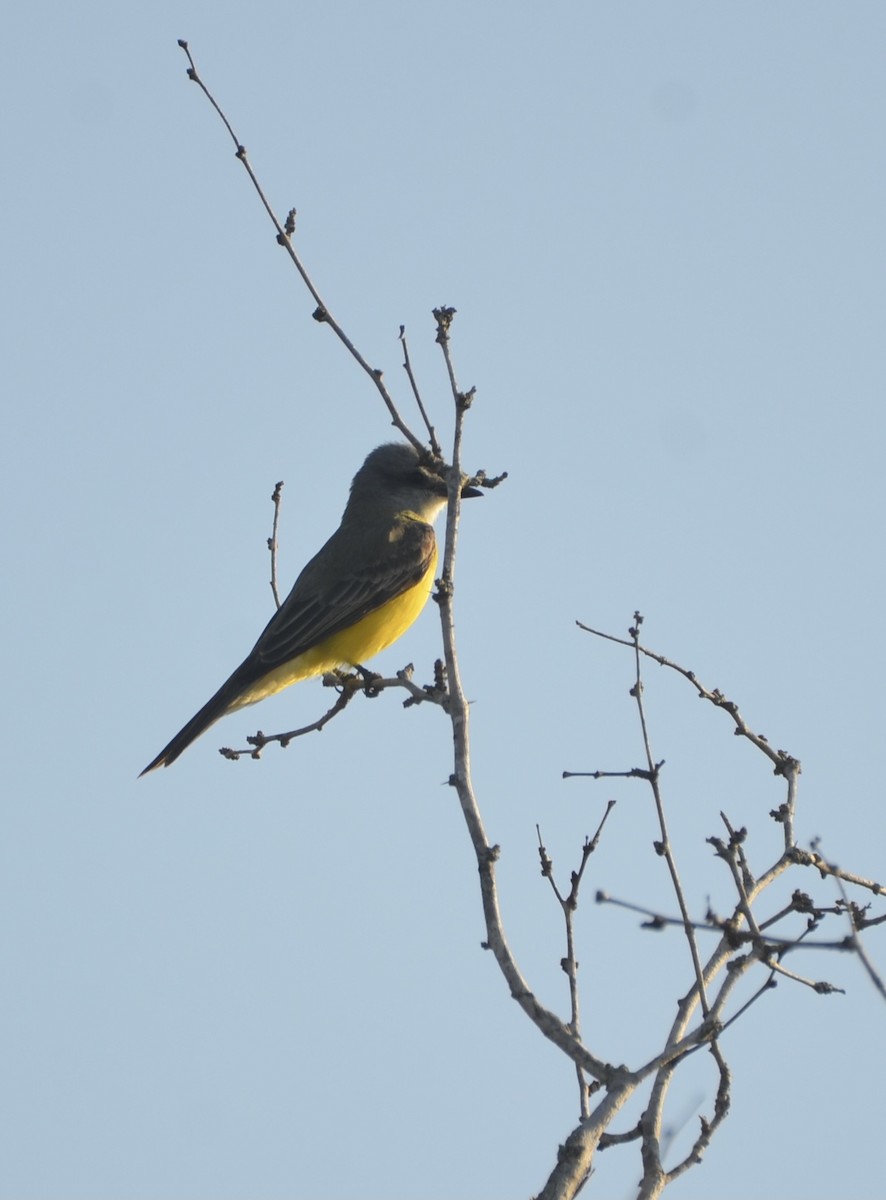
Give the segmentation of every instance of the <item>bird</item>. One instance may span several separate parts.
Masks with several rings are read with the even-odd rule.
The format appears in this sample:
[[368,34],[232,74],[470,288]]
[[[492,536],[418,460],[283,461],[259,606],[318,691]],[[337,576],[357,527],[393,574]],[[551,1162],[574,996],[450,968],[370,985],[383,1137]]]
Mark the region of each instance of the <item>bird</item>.
[[[406,442],[392,442],[373,448],[354,477],[339,527],[302,570],[285,600],[273,615],[248,655],[216,692],[140,773],[140,777],[173,763],[183,751],[221,717],[258,702],[295,683],[344,667],[359,667],[396,641],[416,620],[430,595],[439,552],[432,523],[447,501],[447,483],[429,455]],[[460,492],[463,499],[483,495],[479,488],[465,484]]]

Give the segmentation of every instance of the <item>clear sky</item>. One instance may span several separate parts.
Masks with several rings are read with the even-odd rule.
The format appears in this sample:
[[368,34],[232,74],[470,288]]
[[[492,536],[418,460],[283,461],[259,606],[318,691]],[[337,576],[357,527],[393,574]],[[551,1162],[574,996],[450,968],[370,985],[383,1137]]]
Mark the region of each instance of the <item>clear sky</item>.
[[[626,768],[641,762],[626,653],[576,631],[575,619],[621,634],[639,606],[648,642],[735,697],[753,724],[804,762],[798,835],[857,872],[884,878],[882,597],[886,9],[878,2],[464,3],[42,4],[7,11],[0,60],[5,185],[3,199],[3,718],[1,1200],[497,1200],[538,1190],[577,1114],[573,1071],[513,1004],[482,941],[475,863],[448,778],[450,733],[438,712],[402,709],[395,695],[356,704],[324,733],[252,762],[226,763],[216,747],[316,718],[329,696],[313,682],[213,729],[171,769],[136,782],[136,774],[242,659],[272,611],[266,547],[274,482],[285,479],[280,569],[288,582],[336,525],[353,471],[391,429],[375,392],[312,312],[214,113],[185,75],[181,36],[231,117],[276,207],[299,209],[298,245],[333,310],[406,403],[396,335],[401,322],[441,433],[452,427],[430,309],[451,303],[460,382],[478,389],[465,440],[466,466],[510,473],[509,483],[464,513],[457,602],[462,668],[472,707],[476,780],[490,838],[500,844],[503,915],[520,964],[546,1004],[568,1011],[560,919],[537,868],[536,821],[565,881],[610,795],[619,801],[589,872],[578,924],[586,1039],[601,1056],[635,1065],[656,1048],[691,975],[679,937],[643,933],[631,914],[592,905],[594,889],[672,909],[648,796],[638,785],[560,780],[562,769]],[[701,1166],[672,1189],[673,1197],[880,1195],[884,1008],[855,963],[837,956],[794,964],[848,990],[826,998],[782,982],[723,1042],[734,1073],[734,1111]],[[677,679],[655,669],[646,680],[652,738],[664,768],[671,829],[693,912],[729,906],[729,879],[703,839],[721,831],[719,809],[750,829],[753,865],[767,865],[779,838],[767,814],[783,797],[766,764]],[[377,665],[429,677],[440,638],[432,609]],[[675,1090],[672,1119],[685,1143],[711,1102],[712,1075],[702,1066]],[[601,1156],[595,1195],[627,1198],[639,1170],[632,1151]],[[805,874],[791,882],[832,903],[837,893]],[[872,931],[867,946],[884,969],[884,940]]]

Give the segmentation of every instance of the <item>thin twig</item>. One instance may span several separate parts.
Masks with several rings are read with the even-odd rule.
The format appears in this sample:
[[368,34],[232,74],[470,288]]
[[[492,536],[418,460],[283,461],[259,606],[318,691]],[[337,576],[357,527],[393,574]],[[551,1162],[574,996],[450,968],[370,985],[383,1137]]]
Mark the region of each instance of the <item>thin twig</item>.
[[671,879],[683,921],[683,926],[693,964],[703,1015],[708,1016],[708,1005],[701,962],[691,920],[668,831],[660,785],[660,764],[656,764],[653,758],[643,699],[643,687],[639,639],[639,627],[643,619],[639,612],[634,612],[634,626],[629,630],[634,643],[635,659],[635,683],[631,690],[637,704],[650,784],[653,794],[662,840],[656,847],[657,852],[664,857]]
[[772,970],[808,987],[819,994],[827,994],[836,993],[845,994],[845,989],[836,986],[824,981],[810,979],[791,971],[778,962],[770,959],[767,964]]
[[[574,915],[578,905],[579,890],[587,862],[599,843],[605,823],[615,804],[615,800],[610,800],[593,837],[584,841],[580,866],[571,874],[571,888],[566,896],[561,893],[553,874],[553,863],[548,854],[543,843],[539,825],[536,825],[542,874],[549,882],[563,913],[566,933],[566,955],[561,961],[561,967],[568,977],[571,1016],[568,1026],[578,1039],[581,1035],[579,991],[577,976],[579,965],[575,955],[574,928]],[[588,1087],[581,1066],[575,1064],[580,1100],[580,1111],[582,1118],[588,1117],[590,1111]]]
[[260,730],[254,735],[247,737],[250,748],[245,750],[237,750],[226,747],[220,748],[219,752],[223,757],[236,762],[242,756],[247,756],[255,760],[259,759],[265,746],[273,742],[279,743],[282,748],[286,748],[292,740],[312,732],[319,732],[333,719],[342,712],[356,693],[357,688],[343,688],[333,706],[321,717],[315,721],[298,729],[282,734],[266,735]]
[[816,850],[808,851],[795,846],[790,849],[790,857],[792,862],[818,870],[822,878],[829,876],[850,884],[870,891],[877,895],[886,894],[886,887],[878,882],[842,869],[824,859]]
[[307,271],[292,243],[295,226],[295,209],[291,210],[284,225],[279,219],[266,196],[249,160],[245,146],[241,143],[226,115],[199,75],[187,41],[179,38],[178,43],[189,61],[188,77],[198,85],[223,122],[236,148],[236,156],[243,165],[277,233],[277,241],[287,252],[317,306],[313,315],[317,321],[328,325],[353,357],[373,382],[388,410],[392,423],[418,451],[424,450],[423,444],[405,423],[383,381],[383,371],[371,367],[334,317]]
[[271,558],[271,574],[270,583],[276,607],[279,611],[281,602],[278,590],[277,577],[278,529],[282,497],[283,481],[278,481],[272,495],[272,500],[274,507],[274,513],[271,537],[266,540]]
[[429,418],[420,394],[416,380],[412,369],[405,332],[405,326],[401,325],[399,335],[403,350],[404,360],[403,364],[407,374],[415,400],[428,433],[432,453],[438,458],[442,458],[442,451],[436,436],[435,430]]
[[851,930],[851,939],[853,950],[858,957],[875,988],[884,1000],[886,1000],[886,986],[882,977],[876,969],[865,948],[860,936],[860,922],[858,914],[858,907],[850,902],[841,878],[836,878],[837,885],[840,890],[850,920]]
[[748,726],[734,702],[730,701],[717,689],[709,690],[700,683],[693,671],[687,669],[633,640],[627,640],[595,629],[579,621],[575,621],[579,628],[595,636],[635,650],[683,676],[695,687],[698,695],[728,713],[735,723],[737,734],[745,737],[773,762],[776,774],[787,774],[792,767],[799,773],[800,762],[784,751],[773,750],[765,736],[756,733]]
[[[647,768],[632,768],[627,770],[615,771],[596,770],[592,771],[574,771],[564,770],[561,775],[562,779],[584,777],[597,780],[607,778],[637,778],[651,783],[652,774]],[[664,764],[664,760],[655,765],[656,770],[661,768]]]
[[671,1183],[686,1171],[700,1162],[717,1129],[727,1116],[731,1105],[731,1073],[718,1043],[714,1042],[709,1048],[719,1073],[719,1081],[714,1103],[713,1114],[709,1122],[705,1117],[700,1117],[700,1132],[689,1152],[682,1161],[666,1172],[666,1183]]
[[[642,927],[651,930],[660,930],[667,926],[684,927],[684,921],[682,917],[670,916],[657,912],[645,906],[613,897],[603,890],[598,890],[595,896],[595,901],[600,904],[608,904],[634,912],[647,918]],[[722,925],[712,921],[700,921],[694,920],[691,925],[698,931],[722,934]]]
[[734,839],[730,839],[728,846],[720,838],[711,837],[706,840],[714,846],[718,856],[726,862],[730,869],[738,897],[738,909],[745,918],[752,938],[761,939],[762,937],[749,901],[744,877],[738,863]]
[[[692,920],[692,928],[698,932],[722,935],[726,934],[734,949],[761,941],[768,947],[784,952],[800,949],[810,949],[845,952],[853,949],[851,938],[809,940],[804,934],[791,938],[768,935],[763,940],[758,934],[737,928],[734,917],[727,921],[722,919],[704,921]],[[682,917],[666,915],[644,906],[614,897],[603,891],[598,891],[595,897],[596,903],[609,904],[646,917],[641,927],[653,931],[658,931],[668,927],[683,928],[685,924]],[[795,910],[787,906],[776,918],[781,919]]]
[[857,932],[853,934],[853,949],[861,962],[871,981],[883,999],[886,1000],[886,984],[869,957]]
[[412,682],[413,667],[411,663],[394,677],[387,678],[365,671],[361,674],[347,674],[335,671],[324,678],[324,685],[341,688],[339,697],[330,709],[318,719],[298,729],[269,735],[259,731],[246,738],[250,748],[240,750],[224,747],[218,752],[234,762],[244,755],[257,760],[266,745],[277,742],[284,749],[293,740],[312,732],[319,732],[346,707],[355,694],[361,693],[373,699],[386,690],[401,688],[410,693],[403,706],[408,707],[424,702],[434,703],[446,709],[448,700],[445,688],[441,689],[437,684],[420,687]]

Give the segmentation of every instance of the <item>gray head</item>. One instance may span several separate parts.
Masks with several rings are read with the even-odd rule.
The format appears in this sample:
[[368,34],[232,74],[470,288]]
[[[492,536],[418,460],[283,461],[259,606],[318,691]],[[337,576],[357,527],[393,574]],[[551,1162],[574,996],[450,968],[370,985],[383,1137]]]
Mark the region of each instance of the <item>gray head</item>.
[[[369,506],[376,510],[383,507],[386,512],[412,511],[426,521],[432,522],[446,502],[447,491],[445,482],[435,470],[429,455],[419,452],[409,443],[386,443],[372,450],[352,481],[346,513],[362,510]],[[463,496],[480,494],[474,489],[465,489]]]

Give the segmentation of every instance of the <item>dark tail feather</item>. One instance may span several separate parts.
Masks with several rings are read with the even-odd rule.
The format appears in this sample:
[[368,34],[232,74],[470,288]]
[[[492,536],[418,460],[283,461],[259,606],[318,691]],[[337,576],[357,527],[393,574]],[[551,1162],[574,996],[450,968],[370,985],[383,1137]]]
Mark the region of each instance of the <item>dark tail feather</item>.
[[169,766],[183,753],[185,749],[228,711],[232,703],[241,692],[244,685],[241,675],[242,666],[219,690],[186,724],[140,774],[139,778],[161,766]]

